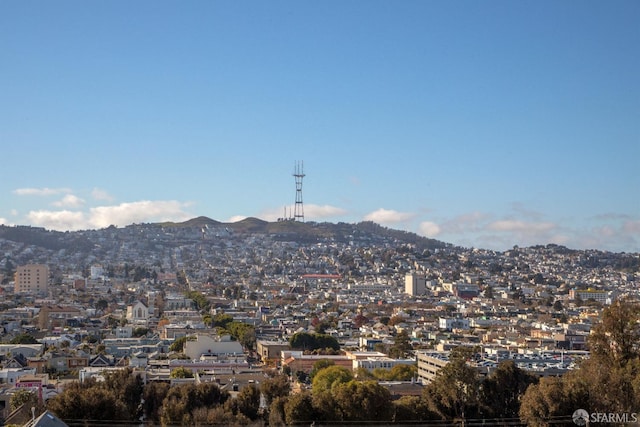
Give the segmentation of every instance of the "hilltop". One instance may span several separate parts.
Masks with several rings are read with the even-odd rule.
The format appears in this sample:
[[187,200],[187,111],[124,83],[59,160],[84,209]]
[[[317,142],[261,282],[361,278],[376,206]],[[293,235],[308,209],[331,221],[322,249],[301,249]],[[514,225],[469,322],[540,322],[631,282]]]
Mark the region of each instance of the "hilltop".
[[269,222],[253,217],[249,217],[237,222],[227,223],[218,221],[202,216],[185,221],[177,223],[171,222],[159,223],[158,226],[166,228],[224,228],[239,234],[249,233],[267,235],[279,241],[293,241],[299,243],[315,243],[330,240],[344,243],[355,240],[368,240],[374,243],[378,241],[391,239],[402,243],[415,245],[419,250],[451,247],[451,244],[420,236],[414,233],[388,228],[370,221],[355,223],[329,223],[286,221]]
[[291,242],[302,245],[310,245],[320,243],[333,243],[378,246],[391,245],[395,246],[412,245],[419,251],[447,248],[452,245],[412,233],[383,227],[372,222],[363,222],[354,224],[342,223],[326,223],[286,221],[269,222],[255,218],[247,218],[241,221],[230,223],[221,222],[202,216],[182,222],[171,222],[132,224],[125,227],[111,226],[103,229],[60,232],[37,227],[25,226],[8,226],[0,225],[0,248],[6,253],[13,252],[14,261],[25,262],[46,262],[47,258],[53,254],[65,259],[70,257],[88,262],[97,261],[107,253],[125,253],[133,248],[140,253],[153,256],[159,252],[205,242],[209,245],[219,242],[231,243],[236,238],[246,239],[252,236],[259,236],[274,242]]

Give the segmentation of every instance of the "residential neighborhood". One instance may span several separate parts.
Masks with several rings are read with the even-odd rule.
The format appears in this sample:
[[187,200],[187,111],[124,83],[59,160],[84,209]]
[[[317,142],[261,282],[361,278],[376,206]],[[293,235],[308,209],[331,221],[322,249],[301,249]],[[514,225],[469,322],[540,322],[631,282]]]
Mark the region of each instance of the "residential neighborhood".
[[[108,372],[129,369],[145,381],[176,384],[213,382],[233,394],[262,381],[269,371],[289,374],[292,393],[310,387],[308,377],[320,359],[362,375],[403,365],[415,367],[415,374],[400,383],[379,382],[397,395],[418,395],[448,362],[451,351],[464,346],[474,353],[467,363],[486,377],[505,359],[535,376],[562,376],[589,356],[588,337],[604,308],[620,299],[639,299],[640,255],[573,250],[557,245],[517,248],[502,252],[456,247],[433,241],[402,240],[374,227],[367,232],[354,226],[351,234],[302,240],[296,234],[237,231],[225,224],[203,220],[166,226],[145,224],[53,236],[46,230],[5,226],[0,234],[1,384],[0,404],[4,421],[12,416],[11,397],[19,390],[32,390],[43,403],[63,392],[69,383],[103,377]],[[323,334],[340,345],[332,354],[290,347],[295,334]],[[251,328],[252,334],[241,339],[215,326],[222,318]],[[310,230],[328,228],[327,224],[303,224]]]

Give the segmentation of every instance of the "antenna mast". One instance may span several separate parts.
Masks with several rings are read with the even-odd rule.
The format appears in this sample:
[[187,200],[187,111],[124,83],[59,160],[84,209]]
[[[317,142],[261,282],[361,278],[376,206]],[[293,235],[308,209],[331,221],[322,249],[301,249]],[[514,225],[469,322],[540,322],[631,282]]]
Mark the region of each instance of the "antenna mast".
[[295,179],[296,187],[296,194],[293,219],[296,221],[300,221],[304,222],[304,212],[302,192],[302,187],[303,179],[305,175],[303,169],[303,161],[297,161],[294,166],[294,171],[293,175]]

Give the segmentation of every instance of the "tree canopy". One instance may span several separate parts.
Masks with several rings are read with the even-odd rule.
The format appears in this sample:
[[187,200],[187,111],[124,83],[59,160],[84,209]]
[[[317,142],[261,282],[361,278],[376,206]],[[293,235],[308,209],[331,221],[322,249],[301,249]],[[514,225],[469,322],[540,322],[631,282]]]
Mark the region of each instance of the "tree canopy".
[[335,350],[340,350],[340,345],[335,337],[325,334],[312,334],[304,332],[300,332],[293,335],[289,340],[292,349],[299,350],[308,350],[310,351],[320,349],[325,349],[327,348]]

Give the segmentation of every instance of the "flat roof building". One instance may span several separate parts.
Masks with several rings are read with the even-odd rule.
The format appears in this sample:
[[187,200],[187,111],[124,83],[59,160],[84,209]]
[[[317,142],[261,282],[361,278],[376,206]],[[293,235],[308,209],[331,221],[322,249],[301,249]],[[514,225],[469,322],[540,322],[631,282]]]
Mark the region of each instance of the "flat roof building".
[[49,272],[49,266],[42,264],[27,264],[29,265],[18,266],[16,270],[14,281],[14,292],[19,293],[42,294],[48,292]]

